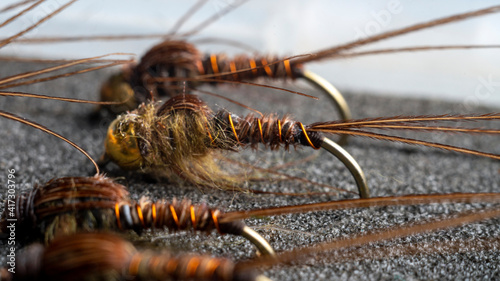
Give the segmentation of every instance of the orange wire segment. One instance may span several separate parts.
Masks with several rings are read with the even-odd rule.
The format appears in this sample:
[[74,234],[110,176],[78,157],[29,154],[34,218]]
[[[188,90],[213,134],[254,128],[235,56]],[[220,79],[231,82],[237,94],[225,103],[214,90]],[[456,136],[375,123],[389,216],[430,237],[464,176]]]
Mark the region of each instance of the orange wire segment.
[[142,259],[142,254],[140,253],[136,253],[132,258],[129,265],[129,274],[132,276],[137,276],[139,270],[139,266]]
[[144,222],[142,210],[139,204],[136,204],[136,209],[138,214],[139,220],[140,220],[143,227],[145,227],[145,222]]
[[193,229],[194,230],[196,230],[197,220],[196,222],[195,211],[193,204],[192,206],[191,204],[190,209],[191,218]]
[[120,214],[119,207],[120,207],[119,203],[116,203],[115,206],[115,214],[117,221],[118,226],[121,231],[122,229],[122,228],[120,220]]
[[180,226],[179,222],[178,217],[174,208],[173,205],[172,206],[170,203],[169,208],[172,214],[172,216],[178,228],[180,228]]
[[236,132],[236,130],[233,123],[231,115],[229,113],[228,118],[228,119],[230,123],[232,130],[238,143],[240,143],[238,136]]
[[279,136],[280,142],[282,142],[282,130],[281,121],[278,119]]
[[261,61],[263,65],[264,69],[268,76],[272,78],[273,76],[274,78],[274,76],[271,69],[268,65],[268,63],[266,59],[264,58],[262,58]]
[[258,72],[257,71],[257,67],[256,63],[254,59],[249,59],[249,63],[252,70],[252,73],[256,76]]
[[260,119],[256,119],[258,120],[258,124],[261,137],[261,140],[263,144],[264,142],[263,133],[261,121]]
[[207,124],[205,124],[206,130],[211,141],[211,145],[212,144],[214,143],[214,140],[210,132],[209,128]]
[[157,256],[152,256],[149,260],[149,262],[148,262],[150,266],[150,268],[157,268],[161,261],[159,257]]
[[234,80],[238,80],[238,75],[235,63],[236,62],[232,61],[230,63],[230,68],[231,72],[235,73],[233,74]]
[[172,259],[170,259],[166,265],[165,267],[168,274],[169,275],[173,275],[176,270],[178,266],[178,264],[176,260]]
[[287,75],[291,78],[294,78],[293,75],[290,63],[291,62],[287,59],[288,60],[284,60],[283,63],[285,67]]
[[186,275],[191,278],[196,276],[196,271],[201,262],[200,263],[200,259],[196,257],[192,257],[188,263],[186,267],[187,274]]
[[300,127],[301,127],[302,131],[303,131],[307,141],[308,141],[309,145],[314,149],[319,149],[319,147],[315,147],[311,140],[310,139],[305,128],[301,122],[298,122]]
[[154,203],[152,203],[152,214],[153,222],[153,226],[156,226],[157,212],[156,208],[156,204]]
[[211,259],[207,262],[206,269],[207,275],[205,276],[213,276],[213,273],[216,271],[220,264],[220,261],[215,259]]
[[224,233],[221,232],[218,220],[218,215],[219,211],[218,210],[212,211],[214,210],[210,210],[211,214],[214,224],[216,228],[219,233],[219,234],[223,235]]
[[216,55],[212,54],[210,57],[212,68],[212,69],[214,73],[214,74],[218,74],[219,72],[218,64],[217,63],[217,59]]

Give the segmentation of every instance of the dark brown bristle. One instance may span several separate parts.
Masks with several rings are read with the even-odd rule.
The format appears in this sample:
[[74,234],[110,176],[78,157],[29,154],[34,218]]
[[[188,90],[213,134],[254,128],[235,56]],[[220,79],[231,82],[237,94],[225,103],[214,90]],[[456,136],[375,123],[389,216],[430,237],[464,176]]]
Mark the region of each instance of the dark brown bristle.
[[478,134],[491,134],[496,135],[500,134],[500,130],[469,127],[459,127],[439,126],[435,125],[440,122],[460,122],[483,121],[496,121],[500,120],[500,114],[496,113],[488,113],[477,115],[455,115],[447,114],[423,116],[401,116],[389,117],[367,118],[356,120],[325,122],[314,123],[306,127],[307,131],[334,134],[342,134],[352,136],[359,136],[382,140],[398,142],[414,145],[420,145],[468,154],[496,159],[500,159],[500,155],[473,150],[449,145],[402,137],[382,134],[369,131],[371,129],[392,129],[430,132],[455,133]]
[[293,62],[301,64],[308,62],[324,60],[336,56],[341,56],[342,52],[348,51],[353,49],[380,41],[410,33],[425,29],[463,20],[488,14],[500,12],[500,7],[499,5],[478,10],[450,16],[413,25],[403,28],[382,33],[366,38],[336,46],[323,50],[314,53],[314,55],[309,57],[299,58]]
[[324,243],[309,247],[301,248],[280,253],[277,258],[264,258],[246,262],[239,264],[242,269],[267,266],[268,267],[280,263],[287,263],[306,258],[308,255],[341,249],[349,248],[401,237],[412,235],[414,234],[435,231],[448,228],[457,227],[469,223],[496,218],[500,216],[500,210],[496,209],[487,209],[480,211],[469,211],[463,212],[459,215],[453,218],[440,219],[435,219],[430,222],[418,224],[408,224],[404,226],[382,231],[371,231],[367,233],[359,234],[353,237],[345,239],[340,239],[336,241]]
[[7,45],[17,38],[21,37],[23,35],[32,30],[42,23],[48,20],[66,8],[78,0],[73,0],[61,6],[52,12],[43,17],[33,24],[25,29],[17,33],[12,36],[7,38],[0,41],[0,48],[1,48]]

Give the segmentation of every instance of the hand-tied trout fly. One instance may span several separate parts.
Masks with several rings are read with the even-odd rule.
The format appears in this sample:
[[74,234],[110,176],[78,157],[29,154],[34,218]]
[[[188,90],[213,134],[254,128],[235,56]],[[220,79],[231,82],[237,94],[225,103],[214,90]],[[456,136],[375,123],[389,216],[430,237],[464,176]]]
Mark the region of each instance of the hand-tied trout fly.
[[[324,148],[331,152],[328,146],[331,142],[323,134],[342,134],[421,145],[497,159],[500,155],[482,152],[464,148],[414,139],[386,135],[368,131],[374,129],[393,129],[429,132],[443,132],[487,134],[500,134],[500,130],[441,126],[433,126],[437,122],[455,122],[467,120],[500,120],[500,114],[466,115],[406,116],[386,117],[344,121],[323,122],[305,125],[286,115],[281,118],[273,114],[256,117],[252,113],[242,118],[224,109],[214,113],[203,101],[193,95],[179,95],[158,106],[152,103],[142,105],[136,110],[120,116],[110,125],[105,142],[105,151],[100,163],[106,163],[111,160],[123,169],[135,170],[169,176],[175,175],[194,184],[221,188],[238,186],[242,180],[221,169],[216,160],[218,151],[231,151],[246,147],[256,148],[260,143],[272,150],[282,148],[287,149],[301,145],[317,149]],[[368,197],[368,191],[365,195],[361,190],[362,197]]]
[[68,177],[54,179],[43,185],[37,185],[31,190],[17,196],[15,201],[11,203],[14,207],[11,211],[6,208],[2,214],[0,221],[0,234],[7,233],[8,215],[17,222],[17,228],[22,232],[33,236],[35,240],[42,237],[47,244],[57,237],[83,231],[120,231],[133,230],[139,234],[148,229],[168,229],[172,231],[190,230],[208,233],[216,230],[221,234],[230,234],[243,236],[256,245],[260,252],[266,255],[273,255],[274,251],[266,240],[240,220],[220,222],[224,217],[224,213],[218,209],[210,208],[205,204],[192,204],[189,199],[158,200],[154,201],[144,197],[136,201],[130,200],[127,189],[122,185],[102,175],[97,175],[93,177]]

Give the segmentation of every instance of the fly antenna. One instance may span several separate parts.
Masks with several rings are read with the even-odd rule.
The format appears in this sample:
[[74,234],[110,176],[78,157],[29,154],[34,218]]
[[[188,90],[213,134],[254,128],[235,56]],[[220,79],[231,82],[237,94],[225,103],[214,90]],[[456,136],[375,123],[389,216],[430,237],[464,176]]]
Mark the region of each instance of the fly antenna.
[[59,134],[35,122],[26,119],[15,115],[10,113],[5,112],[0,110],[0,116],[4,117],[11,120],[19,122],[37,129],[54,136],[66,142],[78,150],[90,160],[94,166],[97,174],[101,174],[98,166],[94,159],[83,149],[73,142]]
[[[0,24],[0,28],[5,26],[11,22],[18,18],[27,12],[33,9],[37,6],[44,2],[46,0],[40,0],[20,12],[16,14],[10,18],[6,20],[2,23]],[[0,11],[5,11],[15,7],[17,7],[17,5],[12,5],[8,7],[7,7]],[[15,4],[21,5],[25,4],[24,2],[22,3],[17,3]]]
[[425,233],[450,228],[457,227],[466,224],[495,218],[500,216],[500,209],[490,209],[483,211],[462,212],[460,216],[445,220],[435,220],[426,223],[413,225],[407,225],[393,229],[384,231],[376,231],[361,235],[352,238],[329,242],[306,248],[301,248],[283,252],[272,258],[263,258],[256,260],[251,260],[238,265],[242,268],[252,268],[256,266],[270,266],[279,263],[288,263],[312,254],[322,253],[321,252],[338,250],[352,247],[366,245],[370,243],[379,242],[421,233]]
[[500,5],[487,8],[446,17],[418,24],[413,25],[366,38],[358,40],[316,52],[314,56],[303,58],[299,58],[293,61],[294,63],[298,64],[325,59],[345,51],[369,44],[387,39],[429,28],[450,23],[484,15],[499,12],[500,10]]
[[342,59],[346,58],[350,58],[369,55],[389,54],[398,53],[408,52],[431,51],[453,50],[474,49],[491,49],[500,48],[500,45],[444,45],[440,46],[429,46],[407,47],[394,48],[380,49],[348,53],[342,53],[337,56]]
[[4,39],[0,42],[0,48],[1,48],[30,31],[41,24],[42,23],[48,20],[66,8],[78,0],[72,0],[49,14],[41,19],[37,22],[27,28],[8,38]]
[[0,79],[0,89],[3,89],[23,85],[30,84],[52,80],[62,77],[70,76],[76,74],[97,70],[103,68],[121,64],[128,63],[132,62],[132,60],[115,60],[110,63],[106,65],[77,71],[48,77],[21,82],[17,83],[12,83],[14,82],[23,79],[31,78],[32,77],[62,69],[81,64],[87,63],[91,63],[104,57],[115,55],[132,55],[125,53],[113,53],[109,54],[76,60],[70,60],[63,64],[42,69],[14,75]]
[[167,36],[172,36],[176,34],[177,32],[187,20],[193,16],[202,6],[206,4],[207,0],[199,0],[177,21],[171,29]]
[[0,9],[0,13],[6,12],[21,6],[37,1],[40,1],[38,0],[22,0],[16,3],[11,4],[5,7]]
[[198,33],[211,24],[222,17],[223,16],[234,10],[249,0],[240,0],[233,4],[229,4],[223,9],[217,13],[207,19],[188,32],[181,34],[182,37],[188,37],[194,35]]

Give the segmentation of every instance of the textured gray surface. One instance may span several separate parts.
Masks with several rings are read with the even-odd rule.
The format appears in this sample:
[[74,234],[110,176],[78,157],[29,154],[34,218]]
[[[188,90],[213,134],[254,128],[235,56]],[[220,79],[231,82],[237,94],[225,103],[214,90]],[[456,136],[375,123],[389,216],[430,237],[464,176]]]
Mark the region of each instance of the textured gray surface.
[[[497,240],[500,235],[500,219],[424,235],[419,235],[361,248],[362,253],[354,257],[344,252],[329,253],[299,261],[293,265],[275,267],[263,272],[274,280],[329,280],[334,278],[358,280],[471,279],[500,279],[500,251]],[[498,161],[423,148],[363,139],[351,139],[346,148],[359,162],[366,174],[373,196],[401,195],[419,193],[479,192],[494,192],[499,190],[500,168]],[[386,207],[300,214],[248,220],[278,251],[282,251],[347,237],[376,229],[387,229],[409,222],[424,221],[430,218],[451,215],[459,211],[488,206],[484,204],[456,204],[449,206],[435,204],[424,206]],[[54,177],[91,175],[92,165],[81,154],[61,141],[36,130],[9,120],[0,119],[0,174],[1,178],[0,199],[5,197],[7,169],[16,169],[16,180],[19,190],[30,188],[34,182],[45,182]],[[20,98],[2,98],[0,102],[1,109],[18,114],[38,122],[75,141],[96,158],[104,151],[102,144],[106,126],[104,121],[100,124],[89,122],[88,116],[94,106]],[[351,195],[295,197],[255,195],[215,190],[209,190],[169,183],[147,183],[138,174],[122,172],[110,165],[106,171],[112,177],[124,177],[123,183],[129,186],[134,198],[144,195],[155,197],[187,197],[229,210],[237,210],[333,200]],[[322,103],[283,93],[271,93],[264,89],[223,87],[209,89],[218,93],[225,93],[262,111],[290,112],[306,123],[334,118],[326,102]],[[254,249],[241,238],[198,235],[187,233],[168,234],[161,232],[133,238],[140,245],[151,242],[158,247],[207,253],[243,260],[255,256]],[[408,114],[464,113],[461,105],[442,102],[366,96],[362,94],[345,94],[356,118]],[[355,190],[352,178],[340,163],[322,152],[318,157],[308,162],[285,169],[286,173],[335,186]],[[96,99],[99,85],[110,71],[102,71],[22,89],[34,93]],[[315,152],[305,147],[297,152],[270,154],[262,150],[229,155],[235,159],[244,159],[262,166],[271,166],[304,158]],[[499,154],[498,137],[484,136],[464,137],[460,135],[431,136],[419,133],[424,139],[462,145]],[[322,188],[290,181],[259,183],[252,187],[272,191],[300,192],[326,190]],[[38,65],[2,63],[0,67],[0,77],[42,67]],[[216,100],[215,105],[237,110],[236,106]],[[474,108],[474,113],[500,111],[493,108]],[[414,254],[405,254],[412,245],[418,248]],[[450,250],[446,245],[459,246],[459,251]],[[438,251],[432,245],[444,245]],[[288,84],[288,88],[302,85]],[[310,88],[303,90],[315,94]]]

